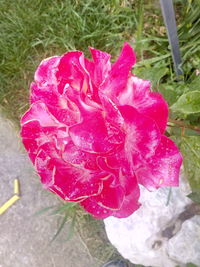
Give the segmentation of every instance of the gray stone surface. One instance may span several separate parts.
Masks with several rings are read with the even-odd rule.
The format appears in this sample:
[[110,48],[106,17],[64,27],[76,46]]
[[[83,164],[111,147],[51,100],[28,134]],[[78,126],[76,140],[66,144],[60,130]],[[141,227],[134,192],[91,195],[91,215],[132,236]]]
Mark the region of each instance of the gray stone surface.
[[150,192],[142,186],[140,188],[141,192],[140,201],[142,205],[137,211],[127,218],[119,219],[112,217],[110,217],[104,220],[107,234],[110,241],[118,250],[124,258],[129,259],[132,263],[141,264],[145,266],[162,267],[185,267],[187,263],[193,263],[200,267],[200,214],[200,209],[199,205],[193,203],[190,199],[186,197],[191,191],[191,190],[183,174],[180,177],[180,186],[176,188],[171,189],[170,199],[169,196],[169,188],[160,188],[154,192]]
[[13,195],[13,181],[18,176],[21,187],[21,199],[16,202],[9,210],[0,216],[0,267],[89,267],[99,266],[98,262],[90,257],[84,243],[76,233],[70,241],[66,241],[67,231],[67,225],[62,233],[51,245],[50,241],[58,228],[56,216],[48,216],[46,213],[39,216],[32,216],[38,211],[46,207],[57,204],[58,200],[53,195],[42,188],[38,178],[35,174],[31,163],[22,147],[18,132],[11,123],[0,115],[0,206]]

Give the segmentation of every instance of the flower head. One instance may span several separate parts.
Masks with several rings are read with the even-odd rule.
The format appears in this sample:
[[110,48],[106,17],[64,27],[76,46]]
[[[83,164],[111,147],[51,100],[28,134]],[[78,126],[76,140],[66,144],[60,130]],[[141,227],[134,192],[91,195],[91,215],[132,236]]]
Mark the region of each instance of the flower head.
[[115,64],[110,63],[110,54],[91,48],[92,60],[86,59],[81,51],[68,52],[62,56],[51,57],[42,61],[35,73],[35,80],[31,85],[30,109],[24,115],[21,120],[22,129],[21,134],[24,145],[41,179],[42,184],[48,189],[67,201],[79,202],[83,208],[97,218],[105,218],[112,215],[119,218],[131,215],[140,205],[138,201],[140,194],[138,183],[150,189],[162,186],[177,186],[180,167],[182,158],[175,144],[168,138],[163,135],[165,130],[168,116],[168,108],[167,104],[161,95],[150,90],[150,82],[140,79],[129,72],[136,61],[135,55],[129,44],[125,43],[120,55]]

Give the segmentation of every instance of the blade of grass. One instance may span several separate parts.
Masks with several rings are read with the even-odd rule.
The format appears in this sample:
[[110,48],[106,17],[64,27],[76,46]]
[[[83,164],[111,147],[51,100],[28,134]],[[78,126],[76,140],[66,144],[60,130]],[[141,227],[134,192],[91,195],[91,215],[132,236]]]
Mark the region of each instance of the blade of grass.
[[75,228],[76,220],[76,214],[75,212],[72,218],[72,222],[71,220],[68,231],[67,241],[69,241],[73,236]]
[[69,214],[66,213],[65,216],[64,216],[62,221],[55,234],[50,242],[50,244],[56,239],[62,230],[64,226],[67,221]]
[[33,216],[37,216],[42,214],[48,211],[57,207],[57,205],[53,205],[55,206],[50,206],[42,209],[34,213]]

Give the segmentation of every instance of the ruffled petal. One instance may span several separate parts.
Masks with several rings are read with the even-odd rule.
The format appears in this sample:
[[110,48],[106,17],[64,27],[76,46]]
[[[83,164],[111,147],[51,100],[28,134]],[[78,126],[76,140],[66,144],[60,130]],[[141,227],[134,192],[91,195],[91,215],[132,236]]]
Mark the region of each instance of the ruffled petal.
[[76,166],[79,167],[89,169],[89,170],[100,171],[99,167],[97,163],[97,157],[99,156],[93,153],[88,153],[79,149],[79,148],[74,145],[72,141],[70,141],[67,145],[66,143],[64,150],[62,154],[62,158],[67,162],[76,167]]
[[55,85],[42,86],[41,88],[37,83],[33,82],[32,81],[30,88],[31,92],[30,97],[30,102],[31,104],[38,101],[43,102],[52,106],[57,105],[58,103],[58,94],[54,86]]
[[57,130],[57,127],[41,127],[41,126],[38,121],[31,121],[25,124],[24,124],[21,130],[21,133],[22,141],[27,151],[32,162],[34,163],[36,155],[37,155],[39,147],[43,144],[50,141],[52,137],[52,135],[56,134]]
[[46,188],[56,193],[59,192],[59,196],[66,200],[75,201],[79,201],[86,198],[86,197],[90,197],[98,194],[102,191],[103,183],[102,179],[103,173],[92,171],[86,169],[75,167],[64,161],[61,157],[59,152],[53,143],[46,143],[41,146],[35,160],[35,166],[37,171],[41,178],[41,181]]
[[21,119],[21,125],[25,125],[24,124],[29,122],[35,120],[39,121],[40,125],[45,127],[46,126],[54,126],[56,127],[62,125],[56,119],[49,111],[47,107],[44,103],[40,102],[35,102],[37,103],[32,104],[29,110],[25,113]]
[[54,185],[53,174],[55,170],[55,165],[54,161],[57,157],[58,159],[58,154],[53,143],[45,143],[40,149],[37,154],[37,156],[35,162],[35,167],[39,175],[40,175],[41,181],[45,188],[49,188]]
[[92,83],[97,87],[99,87],[105,79],[106,79],[111,68],[111,66],[110,59],[111,55],[107,53],[90,47],[90,51],[93,59],[93,61],[91,61],[87,59],[85,59],[85,65],[90,75]]
[[69,134],[74,144],[81,149],[88,152],[95,153],[107,153],[116,149],[123,142],[124,138],[123,134],[115,127],[111,125],[106,123],[101,112],[92,112],[83,118],[83,122],[75,125],[69,128]]
[[[97,159],[97,165],[100,167],[98,168],[108,173],[109,174],[111,174],[115,176],[118,176],[119,172],[119,170],[111,167],[107,164],[107,157],[98,156]],[[114,154],[115,156],[115,153]]]
[[80,202],[80,205],[83,206],[86,211],[92,214],[95,218],[100,219],[104,219],[110,216],[114,216],[120,218],[128,217],[129,216],[136,210],[140,207],[140,203],[138,201],[140,194],[139,187],[138,187],[136,179],[133,179],[131,194],[126,195],[123,199],[121,203],[121,207],[117,210],[115,210],[111,208],[106,208],[106,206],[102,205],[96,201],[96,197],[94,197],[88,198]]
[[107,209],[116,210],[120,209],[122,205],[124,198],[125,193],[121,185],[114,185],[112,182],[112,176],[109,177],[111,178],[106,179],[103,183],[103,188],[100,194],[96,196],[93,197],[93,198],[97,203],[98,205]]
[[[54,177],[56,169],[56,166],[60,160],[58,158],[58,154],[53,143],[46,143],[40,150],[37,155],[35,162],[35,169],[36,169],[39,176],[40,176],[41,182],[43,184],[44,188],[49,190],[57,195],[63,199],[65,199],[65,193],[55,184]],[[56,159],[57,160],[57,164],[55,164]]]
[[56,74],[58,86],[58,91],[61,95],[65,91],[65,87],[70,85],[70,86],[74,88],[75,91],[79,92],[83,92],[84,94],[91,93],[92,89],[91,87],[89,74],[86,69],[85,66],[84,56],[82,52],[78,51],[72,51],[74,52],[69,52],[63,55],[60,60]]
[[141,168],[137,170],[136,175],[139,183],[143,185],[148,189],[157,188],[163,186],[178,186],[179,182],[179,177],[180,167],[182,163],[182,157],[176,145],[168,138],[163,135],[161,141],[155,152],[155,155],[150,158],[145,162]]
[[124,168],[124,171],[127,172],[131,169],[129,168],[130,164],[127,159],[126,154],[125,156],[124,146],[122,146],[120,150],[115,153],[112,154],[107,156],[106,158],[106,162],[109,167],[109,168],[116,169]]
[[131,165],[128,161],[125,155],[123,148],[118,152],[112,154],[114,155],[110,155],[106,157],[98,157],[97,159],[97,163],[100,169],[101,169],[115,176],[115,178],[113,181],[113,185],[121,185],[126,194],[129,194],[131,191],[135,186],[135,182],[136,178],[132,169]]
[[21,132],[22,140],[32,162],[34,163],[38,150],[44,143],[52,142],[56,142],[57,147],[61,148],[64,142],[67,142],[68,138],[68,134],[67,129],[64,125],[59,123],[52,115],[49,111],[44,103],[37,102],[32,104],[31,108],[25,113],[21,120],[21,126],[22,124]]
[[112,215],[114,210],[108,209],[99,205],[98,204],[93,198],[88,198],[80,202],[80,205],[95,218],[98,219],[104,219]]
[[71,126],[79,122],[80,122],[80,115],[79,111],[75,112],[71,110],[67,109],[65,109],[54,107],[49,107],[49,109],[54,117],[62,123],[66,125],[67,126]]
[[126,87],[128,77],[130,73],[130,71],[132,67],[136,62],[136,57],[134,52],[130,45],[128,43],[124,43],[121,53],[119,57],[116,62],[112,65],[110,72],[107,78],[104,83],[100,86],[99,90],[102,91],[113,100],[114,100],[117,95]]
[[79,168],[70,166],[71,167],[67,168],[66,169],[64,165],[57,168],[56,168],[54,176],[54,186],[61,189],[65,197],[65,200],[75,201],[79,201],[85,198],[94,196],[95,195],[99,194],[102,190],[103,184],[102,186],[102,181],[99,177],[99,173],[93,172],[86,169]]
[[105,119],[110,122],[117,127],[122,127],[124,120],[124,119],[121,114],[119,110],[117,105],[109,98],[105,95],[104,94],[100,94],[101,103],[104,109],[105,113]]
[[123,203],[120,209],[116,211],[111,215],[118,218],[125,218],[129,216],[141,206],[141,205],[138,201],[140,196],[140,192],[136,179],[134,180],[133,178],[132,183],[132,189],[130,193],[125,196]]
[[80,113],[78,107],[65,96],[59,94],[55,89],[50,86],[41,88],[36,85],[38,84],[32,83],[31,86],[31,103],[33,103],[37,101],[41,101],[46,104],[49,110],[52,114],[58,121],[67,125],[68,126],[78,123],[80,120]]
[[63,93],[65,86],[70,84],[75,90],[80,91],[81,85],[83,82],[83,73],[81,72],[82,68],[79,59],[82,55],[83,57],[83,53],[79,51],[75,51],[73,52],[69,52],[63,55],[59,63],[57,72],[56,74],[58,86],[58,91],[61,95]]
[[142,115],[147,116],[154,120],[157,124],[162,134],[164,132],[166,128],[168,117],[168,107],[167,103],[164,99],[159,93],[150,91],[150,82],[145,80],[140,79],[135,76],[131,76],[129,79],[125,90],[121,91],[118,97],[118,98],[120,105],[128,105],[132,106],[137,109],[137,111],[141,113]]
[[126,134],[125,142],[124,146],[125,154],[128,160],[132,163],[132,166],[135,170],[141,162],[146,158],[150,158],[154,153],[160,142],[161,136],[158,127],[154,121],[147,117],[143,116],[137,112],[137,110],[130,106],[120,106],[119,109],[125,121],[123,127]]
[[[121,213],[121,210],[123,210],[122,212],[128,215],[124,215],[125,217],[130,215],[133,211],[133,209],[136,210],[139,206],[138,202],[139,194],[139,189],[137,184],[137,180],[135,176],[130,167],[130,165],[124,158],[123,161],[119,162],[119,168],[117,169],[113,169],[109,168],[108,162],[106,158],[100,158],[99,157],[98,162],[99,166],[108,172],[109,172],[115,175],[115,177],[110,185],[113,191],[109,191],[109,185],[110,181],[109,179],[105,181],[104,186],[105,189],[102,190],[101,194],[95,197],[96,200],[100,198],[101,196],[104,200],[105,201],[101,203],[97,203],[101,206],[106,207],[110,209],[116,210],[116,215],[117,213],[119,217]],[[113,200],[111,195],[115,196],[116,193],[116,199],[118,196],[118,202],[114,199]],[[134,207],[131,206],[131,202],[133,202],[134,206]],[[113,202],[114,203],[118,203],[119,204],[114,206]],[[123,150],[122,152],[121,150],[119,154],[123,154]],[[105,194],[103,191],[106,189]],[[121,198],[120,196],[120,192],[121,190]],[[113,213],[113,216],[115,216],[115,213]],[[129,207],[130,204],[130,209]],[[119,190],[120,187],[120,191]]]
[[43,87],[43,86],[47,87],[47,86],[51,85],[55,86],[57,84],[56,75],[57,67],[60,61],[61,57],[59,56],[55,56],[43,60],[38,67],[35,73],[35,74],[34,78],[37,85]]
[[115,77],[119,75],[121,75],[127,78],[130,70],[131,70],[132,66],[136,63],[136,56],[132,48],[129,44],[125,42],[119,57],[115,63],[112,66],[111,74]]

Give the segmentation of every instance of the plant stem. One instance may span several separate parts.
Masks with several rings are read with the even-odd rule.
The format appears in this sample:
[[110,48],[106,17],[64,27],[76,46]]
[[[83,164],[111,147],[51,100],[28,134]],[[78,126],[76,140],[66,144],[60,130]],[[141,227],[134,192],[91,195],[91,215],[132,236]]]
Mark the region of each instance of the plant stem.
[[199,133],[200,133],[200,128],[198,128],[198,127],[186,124],[182,121],[175,120],[173,119],[169,119],[168,121],[177,125],[179,126],[177,127],[184,128],[185,128],[193,130]]

